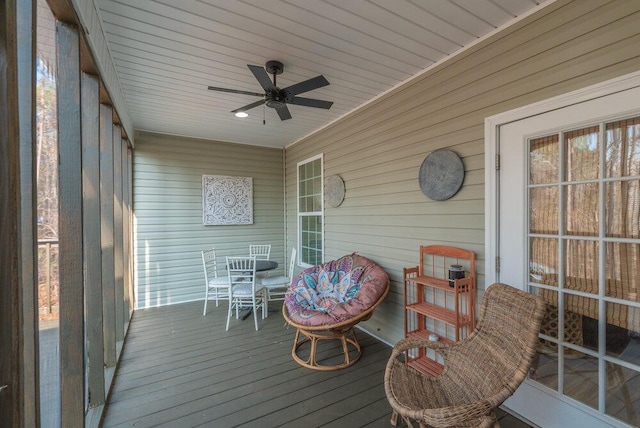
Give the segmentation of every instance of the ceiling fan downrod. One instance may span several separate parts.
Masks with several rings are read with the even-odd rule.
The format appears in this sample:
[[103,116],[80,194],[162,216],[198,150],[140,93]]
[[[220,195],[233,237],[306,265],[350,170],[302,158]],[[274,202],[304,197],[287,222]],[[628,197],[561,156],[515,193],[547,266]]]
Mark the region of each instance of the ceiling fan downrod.
[[266,62],[265,66],[265,70],[269,73],[273,75],[273,83],[274,89],[266,93],[266,105],[271,108],[282,108],[285,104],[285,98],[277,86],[277,75],[282,74],[284,67],[282,62],[273,60],[271,60]]
[[265,67],[266,71],[271,74],[273,75],[273,85],[277,87],[276,80],[276,76],[283,73],[283,71],[284,67],[282,62],[273,60],[271,60],[266,62]]

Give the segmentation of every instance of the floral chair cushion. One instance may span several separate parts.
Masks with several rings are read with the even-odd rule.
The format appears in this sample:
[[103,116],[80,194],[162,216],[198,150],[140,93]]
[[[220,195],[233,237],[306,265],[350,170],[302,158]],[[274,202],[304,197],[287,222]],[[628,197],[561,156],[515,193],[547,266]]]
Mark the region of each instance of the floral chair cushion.
[[373,261],[355,253],[336,260],[309,268],[293,279],[285,296],[285,303],[291,320],[299,324],[309,326],[318,326],[329,325],[344,321],[359,315],[375,304],[388,288],[389,278],[385,271]]

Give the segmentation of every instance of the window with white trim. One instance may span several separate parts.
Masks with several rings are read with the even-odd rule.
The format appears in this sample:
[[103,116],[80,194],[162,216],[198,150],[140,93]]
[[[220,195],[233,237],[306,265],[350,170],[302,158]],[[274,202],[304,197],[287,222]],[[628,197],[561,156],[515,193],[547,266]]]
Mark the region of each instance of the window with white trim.
[[311,266],[322,263],[323,259],[323,156],[321,154],[314,157],[298,163],[297,168],[298,200],[298,233],[299,263],[304,266]]

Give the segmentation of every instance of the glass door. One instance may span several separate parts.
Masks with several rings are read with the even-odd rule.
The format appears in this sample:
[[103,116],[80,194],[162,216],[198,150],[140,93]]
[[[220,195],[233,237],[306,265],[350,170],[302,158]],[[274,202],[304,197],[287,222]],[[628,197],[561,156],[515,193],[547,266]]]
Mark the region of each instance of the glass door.
[[[640,325],[640,217],[640,114],[620,116],[606,109],[617,104],[612,100],[600,99],[587,106],[575,106],[503,126],[500,131],[500,154],[502,162],[499,181],[500,189],[500,282],[515,284],[544,298],[547,308],[540,335],[537,357],[528,380],[506,404],[541,426],[554,426],[602,423],[640,425]],[[531,408],[535,399],[544,413]]]

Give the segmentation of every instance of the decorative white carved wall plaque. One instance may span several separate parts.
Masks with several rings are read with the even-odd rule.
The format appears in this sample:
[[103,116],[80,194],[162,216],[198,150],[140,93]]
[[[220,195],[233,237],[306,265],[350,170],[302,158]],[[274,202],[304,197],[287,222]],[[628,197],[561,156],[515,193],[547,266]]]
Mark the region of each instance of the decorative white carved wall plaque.
[[253,224],[253,200],[252,177],[238,177],[211,175],[202,175],[203,202],[203,225],[232,225]]

